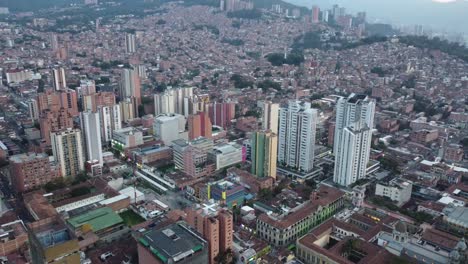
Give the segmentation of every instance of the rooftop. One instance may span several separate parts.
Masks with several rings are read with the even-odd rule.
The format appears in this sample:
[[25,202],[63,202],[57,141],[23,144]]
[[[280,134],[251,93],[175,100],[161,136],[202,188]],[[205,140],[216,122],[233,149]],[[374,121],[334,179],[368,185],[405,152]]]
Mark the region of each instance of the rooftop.
[[200,236],[181,222],[172,225],[160,230],[151,230],[139,239],[139,241],[143,246],[148,247],[151,252],[164,262],[167,262],[168,259],[173,259],[175,263],[176,261],[203,249],[208,243]]
[[90,225],[91,229],[95,232],[112,226],[123,222],[122,218],[117,214],[109,207],[104,207],[86,213],[76,217],[68,219],[68,223],[72,225],[75,229],[80,227],[86,224]]

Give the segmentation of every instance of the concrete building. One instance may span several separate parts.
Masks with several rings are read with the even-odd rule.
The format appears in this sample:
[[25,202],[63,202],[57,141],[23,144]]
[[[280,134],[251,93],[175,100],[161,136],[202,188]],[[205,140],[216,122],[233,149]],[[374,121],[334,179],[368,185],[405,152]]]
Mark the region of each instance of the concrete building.
[[44,153],[27,153],[10,156],[10,174],[15,192],[20,193],[35,189],[44,185],[49,182],[53,181],[58,178],[62,177],[57,166],[49,161],[49,156]]
[[243,186],[237,183],[222,179],[224,180],[208,183],[207,188],[207,200],[212,199],[215,201],[220,203],[220,205],[224,205],[231,209],[235,207],[239,207],[243,205],[245,196],[245,191]]
[[464,153],[463,149],[460,145],[456,144],[452,144],[448,146],[447,146],[444,153],[444,159],[448,161],[456,162],[460,162],[463,161]]
[[[0,256],[6,256],[19,251],[22,248],[27,247],[26,245],[28,242],[28,235],[26,227],[22,220],[16,220],[11,222],[5,223],[0,225]],[[1,207],[0,212],[1,214]]]
[[340,98],[337,103],[337,108],[334,141],[335,169],[334,167],[334,182],[344,186],[348,186],[360,179],[365,177],[367,166],[369,159],[371,145],[372,131],[374,123],[375,105],[375,101],[364,95],[351,94],[348,98]]
[[227,102],[219,103],[215,102],[208,105],[208,111],[212,124],[218,126],[223,127],[221,128],[226,129],[230,126],[231,122],[235,117],[235,103],[233,102]]
[[220,252],[225,252],[228,248],[232,248],[233,240],[233,215],[228,211],[220,209],[216,202],[209,204],[204,204],[203,206],[197,205],[186,210],[187,214],[187,223],[199,232],[208,242],[209,248],[208,252],[209,258],[209,263],[213,264],[216,263],[215,258]]
[[81,99],[82,107],[83,111],[89,111],[94,112],[98,111],[98,108],[101,107],[107,106],[108,107],[114,106],[116,103],[115,94],[112,92],[98,92],[100,93],[96,93],[84,94]]
[[208,176],[215,171],[215,164],[208,160],[208,152],[213,149],[213,140],[201,137],[189,142],[181,139],[173,141],[173,145],[174,163],[176,168],[188,175],[195,178],[199,178]]
[[216,164],[216,170],[220,170],[224,168],[229,167],[235,164],[240,163],[245,161],[245,148],[238,144],[233,142],[229,143],[225,143],[214,146],[213,150],[208,153],[208,159]]
[[304,172],[309,172],[313,169],[314,159],[314,151],[315,145],[316,129],[318,118],[318,114],[316,109],[312,109],[310,103],[295,101],[289,101],[287,108],[280,108],[280,122],[278,138],[278,161],[281,166],[293,168],[293,169]]
[[110,106],[99,106],[97,109],[100,115],[101,127],[101,131],[102,141],[107,143],[111,141],[112,137],[114,131],[121,129],[121,125],[122,121],[121,117],[120,106],[117,104]]
[[65,90],[67,87],[66,77],[65,70],[64,68],[53,69],[53,82],[54,88],[56,91]]
[[312,8],[312,23],[319,23],[320,19],[320,9],[319,7],[314,5]]
[[270,214],[262,213],[257,219],[256,229],[258,236],[272,245],[279,247],[285,247],[294,242],[300,237],[308,233],[313,228],[334,215],[344,207],[344,193],[338,189],[322,185],[318,190],[312,193],[309,200],[288,212],[281,215],[275,214]]
[[426,144],[434,141],[438,139],[439,135],[439,131],[436,129],[429,130],[425,129],[420,130],[411,132],[410,136],[410,140],[417,143],[422,144]]
[[37,121],[39,118],[40,113],[39,112],[39,108],[36,100],[35,99],[31,99],[27,101],[28,108],[30,117],[33,122]]
[[5,73],[7,82],[8,84],[15,83],[20,83],[26,81],[33,80],[33,72],[29,70],[11,69],[12,70],[7,70]]
[[63,89],[59,91],[46,90],[44,93],[39,93],[36,98],[37,103],[38,105],[39,113],[42,113],[44,110],[57,111],[62,108],[67,110],[74,116],[78,116],[79,112],[78,109],[77,96],[75,90],[69,89]]
[[133,153],[134,160],[139,164],[147,164],[160,161],[172,160],[173,158],[173,153],[172,149],[166,146],[155,145],[155,146],[146,147],[135,150]]
[[185,117],[179,114],[165,114],[159,116],[154,119],[153,130],[154,136],[155,134],[156,139],[163,141],[166,146],[171,146],[173,141],[179,139],[187,139],[185,136],[185,131],[186,121]]
[[133,127],[128,127],[117,130],[114,131],[112,137],[112,147],[117,150],[121,152],[126,149],[136,147],[143,144],[143,135],[141,131]]
[[56,132],[67,129],[73,128],[73,117],[69,111],[63,108],[59,110],[55,111],[46,110],[41,113],[39,120],[41,134],[41,138],[45,141],[46,145],[50,145],[51,139],[51,133]]
[[133,34],[126,34],[125,37],[125,43],[126,53],[135,53],[136,51],[136,36]]
[[77,129],[68,129],[64,131],[51,133],[51,140],[52,150],[55,161],[59,164],[62,177],[74,177],[80,172],[84,171],[84,164],[85,164],[82,135],[81,130]]
[[396,178],[386,183],[382,182],[376,183],[375,195],[386,197],[390,198],[391,200],[396,202],[398,206],[402,206],[411,199],[412,187],[412,183],[398,178]]
[[132,97],[128,97],[123,100],[119,102],[119,105],[121,113],[120,115],[122,119],[123,122],[127,122],[127,121],[135,119],[138,115],[138,108],[136,103],[136,99]]
[[81,129],[83,133],[83,140],[85,144],[86,148],[86,161],[98,161],[101,166],[103,165],[103,160],[101,138],[101,129],[100,127],[101,123],[99,113],[87,112],[81,112],[80,116],[81,122]]
[[262,126],[263,130],[269,130],[276,134],[278,134],[279,114],[279,104],[273,103],[269,101],[265,101],[262,105],[263,110],[262,115]]
[[191,115],[189,115],[188,120],[188,130],[189,140],[192,140],[199,137],[211,138],[212,136],[212,124],[207,112],[199,112],[199,113]]
[[208,248],[208,242],[204,239],[196,232],[190,228],[182,221],[159,230],[152,230],[146,233],[138,239],[138,263],[155,264],[171,263],[190,264],[204,264],[209,263]]
[[252,163],[251,168],[251,173],[259,177],[272,177],[276,179],[276,165],[277,159],[278,139],[277,135],[271,132],[267,131],[261,132],[255,132],[251,137],[251,159]]
[[120,95],[121,99],[128,98],[132,97],[136,99],[136,106],[134,107],[138,107],[141,103],[141,86],[140,79],[136,70],[128,69],[123,69],[121,76],[120,93]]
[[29,239],[32,263],[76,264],[80,264],[80,249],[78,241],[76,237],[68,228],[58,216],[56,217],[52,217],[43,221],[37,221],[29,224]]
[[193,87],[173,88],[171,87],[162,93],[156,94],[154,95],[155,115],[157,116],[161,114],[169,114],[176,113],[188,117],[188,115],[197,113],[197,111],[191,107],[191,103],[194,99],[193,91]]

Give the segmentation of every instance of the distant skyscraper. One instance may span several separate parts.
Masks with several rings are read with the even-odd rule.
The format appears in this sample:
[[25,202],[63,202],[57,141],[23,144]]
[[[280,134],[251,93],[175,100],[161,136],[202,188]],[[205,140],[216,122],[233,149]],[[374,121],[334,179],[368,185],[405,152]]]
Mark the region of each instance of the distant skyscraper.
[[334,182],[344,186],[348,186],[360,179],[365,177],[370,151],[375,109],[375,102],[365,95],[352,94],[347,98],[340,98],[337,104],[334,146],[335,163],[334,176]]
[[122,122],[121,115],[120,106],[117,104],[109,106],[98,106],[97,109],[100,115],[101,129],[101,136],[103,141],[107,143],[111,141],[112,137],[113,131],[122,129],[121,122]]
[[66,80],[65,69],[63,68],[53,69],[53,82],[55,90],[57,91],[66,89],[67,85]]
[[262,114],[263,130],[269,130],[276,134],[278,133],[279,110],[279,104],[277,104],[270,102],[267,101],[263,102],[263,112]]
[[101,124],[100,120],[99,113],[87,112],[82,112],[80,115],[81,123],[81,127],[83,134],[83,140],[85,144],[86,148],[86,155],[87,161],[98,161],[101,166],[103,164],[103,160],[101,138]]
[[125,69],[122,71],[121,78],[120,93],[121,99],[133,97],[136,98],[137,106],[141,104],[141,85],[139,76],[137,71],[130,69]]
[[127,34],[125,37],[125,42],[126,52],[129,53],[135,53],[136,51],[136,36],[133,34]]
[[180,114],[188,117],[189,114],[191,114],[190,107],[190,103],[194,99],[193,92],[193,87],[187,87],[185,88],[171,88],[162,93],[154,94],[155,115],[174,113]]
[[297,101],[289,101],[287,108],[280,108],[280,115],[279,138],[278,155],[278,162],[284,166],[288,166],[303,172],[310,172],[313,168],[316,131],[316,127],[318,119],[318,114],[316,109],[312,109],[310,103]]
[[278,139],[277,135],[271,132],[267,131],[253,133],[251,139],[251,159],[252,163],[251,168],[251,173],[259,177],[271,177],[276,178],[276,168],[278,144]]
[[211,138],[212,136],[212,124],[207,112],[201,112],[199,113],[194,115],[190,115],[188,118],[189,137],[189,141],[194,139],[203,136],[201,137]]
[[50,45],[52,50],[54,51],[58,50],[59,46],[58,37],[55,33],[51,33],[53,34],[50,34]]
[[312,9],[312,23],[319,23],[320,19],[320,8],[317,6],[313,6]]
[[51,133],[52,151],[54,157],[56,161],[60,166],[61,174],[64,177],[74,177],[78,175],[81,171],[84,171],[84,162],[85,164],[84,156],[82,136],[80,129],[68,129],[60,132]]

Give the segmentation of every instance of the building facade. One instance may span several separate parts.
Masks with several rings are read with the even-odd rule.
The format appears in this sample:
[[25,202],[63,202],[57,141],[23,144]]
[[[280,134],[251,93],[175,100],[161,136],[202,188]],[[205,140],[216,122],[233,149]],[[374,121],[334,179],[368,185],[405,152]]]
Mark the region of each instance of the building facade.
[[364,95],[351,94],[348,98],[339,98],[337,105],[336,122],[335,126],[334,143],[335,166],[334,173],[334,182],[344,186],[348,186],[360,179],[365,177],[370,153],[373,124],[374,126],[375,101]]
[[317,109],[312,109],[310,103],[295,101],[289,101],[288,108],[280,108],[280,122],[278,138],[279,138],[278,151],[278,161],[281,166],[290,167],[299,171],[308,172],[313,169],[316,131],[318,116]]
[[256,132],[252,134],[251,141],[251,173],[259,177],[271,177],[276,178],[276,165],[277,161],[278,139],[277,135],[271,132],[267,131],[261,132]]
[[62,177],[73,177],[77,176],[80,172],[84,171],[85,158],[84,157],[83,143],[81,130],[77,129],[66,129],[68,130],[52,133],[51,134],[51,140],[52,150],[55,161],[59,164]]

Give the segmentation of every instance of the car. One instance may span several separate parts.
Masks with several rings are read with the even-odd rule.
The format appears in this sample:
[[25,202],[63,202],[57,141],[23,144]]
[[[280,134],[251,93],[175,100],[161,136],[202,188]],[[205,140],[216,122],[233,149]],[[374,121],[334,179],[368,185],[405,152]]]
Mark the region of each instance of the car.
[[102,254],[101,254],[100,258],[103,262],[104,261],[113,256],[115,256],[113,253],[108,251],[109,252],[106,252]]

